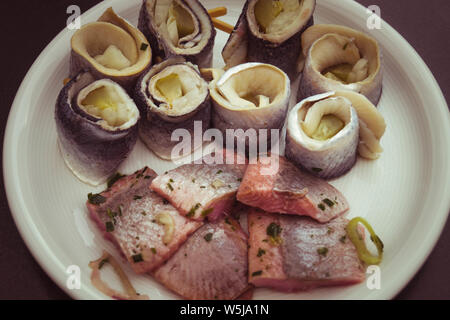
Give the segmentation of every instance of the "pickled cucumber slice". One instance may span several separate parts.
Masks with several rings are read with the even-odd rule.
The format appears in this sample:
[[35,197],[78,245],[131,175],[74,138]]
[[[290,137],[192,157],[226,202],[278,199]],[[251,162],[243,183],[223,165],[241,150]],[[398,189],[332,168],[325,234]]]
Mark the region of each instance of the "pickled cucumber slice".
[[323,116],[317,128],[311,136],[312,139],[323,141],[331,138],[339,132],[344,126],[344,122],[337,117],[331,114],[330,114]]
[[283,6],[281,1],[261,0],[256,3],[254,13],[255,11],[255,17],[263,32],[266,32],[266,30],[270,25],[275,18],[283,11]]
[[121,126],[129,120],[127,113],[121,106],[121,99],[117,93],[112,87],[102,86],[91,91],[81,102],[87,112],[94,117],[101,118],[107,122],[111,126]]
[[339,64],[325,69],[322,73],[325,76],[334,80],[338,80],[336,79],[331,78],[330,73],[336,77],[340,81],[347,83],[348,77],[349,75],[352,71],[353,67],[352,65],[347,63],[342,63],[344,64]]
[[104,52],[103,54],[95,56],[94,58],[97,62],[105,67],[117,70],[121,70],[131,66],[131,62],[122,52],[119,48],[114,45],[110,45]]
[[169,75],[158,80],[156,84],[156,88],[158,89],[162,96],[164,96],[170,104],[176,99],[181,97],[183,96],[182,85],[182,84],[178,75],[178,74],[173,73],[169,74]]
[[173,44],[177,46],[179,39],[191,34],[195,31],[195,27],[193,19],[189,12],[175,2],[169,7],[169,13],[167,22],[167,26],[170,38]]

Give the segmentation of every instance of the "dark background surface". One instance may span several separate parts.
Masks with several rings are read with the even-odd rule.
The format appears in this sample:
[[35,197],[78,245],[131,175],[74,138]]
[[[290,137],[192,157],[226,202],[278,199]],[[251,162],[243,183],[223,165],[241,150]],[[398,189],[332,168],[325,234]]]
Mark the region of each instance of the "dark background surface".
[[[72,4],[78,4],[83,12],[101,1],[85,0],[28,0],[24,1],[0,1],[1,58],[0,97],[2,109],[0,113],[1,141],[4,135],[8,113],[20,83],[33,62],[45,47],[65,26],[67,17],[66,8]],[[448,56],[450,49],[449,35],[450,31],[450,0],[357,0],[365,6],[376,4],[381,8],[381,17],[397,30],[415,48],[434,74],[447,100],[450,98],[450,60]],[[67,295],[49,278],[32,257],[21,238],[13,221],[7,202],[2,179],[2,186],[0,196],[0,299],[70,299]],[[450,258],[450,224],[448,220],[438,243],[426,262],[414,278],[396,298],[400,299],[450,299],[450,276],[449,272]]]

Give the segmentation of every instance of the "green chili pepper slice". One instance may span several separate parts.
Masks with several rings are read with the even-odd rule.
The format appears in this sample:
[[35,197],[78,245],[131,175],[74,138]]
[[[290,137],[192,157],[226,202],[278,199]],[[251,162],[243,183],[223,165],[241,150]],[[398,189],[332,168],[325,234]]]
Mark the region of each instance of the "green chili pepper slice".
[[[373,229],[369,223],[364,219],[360,217],[356,217],[351,220],[348,224],[346,228],[347,235],[351,242],[355,245],[359,259],[366,263],[370,265],[376,265],[382,262],[383,250],[384,245],[380,238],[376,235]],[[358,232],[358,222],[365,226],[370,234],[370,240],[374,243],[376,247],[378,252],[378,256],[373,256],[367,248],[364,241]]]

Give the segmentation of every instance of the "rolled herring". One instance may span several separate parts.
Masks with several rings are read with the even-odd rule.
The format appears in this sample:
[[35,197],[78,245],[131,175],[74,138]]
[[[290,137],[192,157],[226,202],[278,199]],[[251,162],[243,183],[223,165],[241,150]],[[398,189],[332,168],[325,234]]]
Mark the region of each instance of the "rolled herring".
[[385,124],[384,119],[372,103],[362,95],[349,91],[338,91],[316,95],[303,100],[291,109],[288,115],[286,137],[286,157],[290,159],[295,163],[311,173],[322,178],[334,178],[346,173],[354,164],[356,160],[356,150],[363,158],[376,159],[382,151],[379,141],[385,130]]
[[146,38],[142,33],[128,22],[119,16],[109,7],[97,21],[83,26],[72,35],[71,42],[70,78],[74,77],[81,71],[89,70],[92,76],[96,79],[108,78],[116,82],[128,91],[134,88],[136,80],[143,71],[150,66],[152,58],[152,51]]
[[144,0],[140,11],[138,27],[148,39],[154,51],[154,55],[155,63],[172,56],[179,55],[202,68],[211,67],[212,63],[213,49],[216,32],[211,19],[207,11],[198,0]]
[[181,57],[173,57],[153,67],[141,76],[137,83],[134,97],[141,114],[139,125],[139,135],[149,149],[161,158],[169,160],[180,157],[172,154],[173,148],[181,142],[171,137],[175,129],[186,129],[191,138],[191,152],[196,146],[194,139],[194,121],[201,122],[201,134],[210,127],[210,116],[211,102],[207,82],[201,78],[198,68]]
[[224,48],[222,54],[227,68],[246,62],[259,62],[271,64],[277,66],[285,72],[291,77],[295,77],[298,73],[298,60],[301,55],[301,35],[305,29],[313,24],[313,14],[316,2],[315,0],[281,0],[277,1],[267,0],[248,0],[245,4],[237,23]]
[[59,147],[64,160],[69,169],[82,181],[95,186],[104,182],[115,172],[117,168],[127,157],[136,143],[137,137],[137,124],[139,117],[139,112],[134,102],[120,85],[108,79],[95,80],[94,76],[88,72],[82,72],[66,84],[61,90],[56,102],[55,111],[55,118],[57,129]]
[[310,96],[336,90],[348,90],[363,94],[375,105],[378,104],[382,91],[382,55],[377,41],[368,35],[344,26],[322,24],[309,27],[302,35],[302,42],[304,66],[299,86],[297,102]]
[[[213,105],[212,120],[213,127],[217,128],[226,136],[226,129],[241,129],[245,131],[252,129],[256,130],[258,142],[260,140],[259,129],[267,129],[267,145],[270,145],[271,138],[270,133],[271,129],[276,129],[280,130],[283,126],[287,112],[290,95],[290,81],[288,76],[280,69],[272,65],[260,63],[246,63],[234,67],[228,70],[220,77],[214,80],[210,84],[210,91]],[[244,144],[248,145],[248,141]]]

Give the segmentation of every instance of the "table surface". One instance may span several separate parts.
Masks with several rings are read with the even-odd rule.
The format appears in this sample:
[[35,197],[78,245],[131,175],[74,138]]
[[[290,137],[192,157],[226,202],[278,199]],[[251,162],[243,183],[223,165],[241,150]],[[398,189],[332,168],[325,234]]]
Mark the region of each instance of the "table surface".
[[[6,67],[2,68],[3,75],[0,79],[0,100],[3,105],[3,110],[0,114],[2,142],[8,113],[20,83],[33,62],[45,47],[65,26],[67,18],[66,9],[70,4],[78,4],[83,12],[101,1],[85,0],[48,0],[44,2],[40,0],[29,0],[16,2],[0,1],[2,40],[1,58]],[[378,5],[381,10],[381,17],[397,30],[418,52],[434,74],[447,100],[450,98],[450,80],[448,52],[450,52],[450,42],[447,37],[450,30],[450,20],[447,15],[450,10],[450,0],[437,0],[427,1],[427,6],[424,10],[423,0],[356,0],[365,6]],[[70,298],[50,279],[33,258],[21,238],[12,219],[3,186],[0,195],[1,224],[0,229],[0,299],[66,299]],[[448,269],[450,262],[450,222],[447,221],[445,228],[436,246],[423,266],[410,283],[402,290],[396,299],[450,299],[450,276]]]

